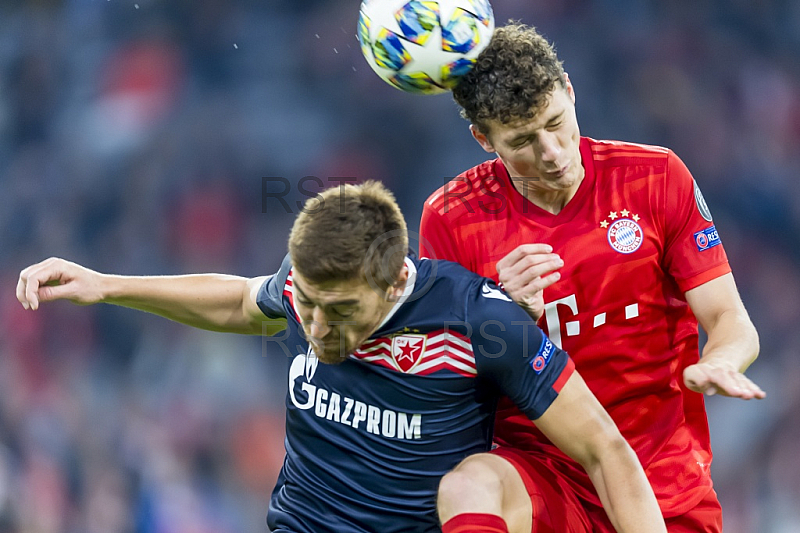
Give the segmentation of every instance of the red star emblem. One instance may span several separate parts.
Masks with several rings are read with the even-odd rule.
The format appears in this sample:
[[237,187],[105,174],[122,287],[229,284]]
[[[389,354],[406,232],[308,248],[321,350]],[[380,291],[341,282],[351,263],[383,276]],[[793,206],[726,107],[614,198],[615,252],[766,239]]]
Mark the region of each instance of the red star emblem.
[[401,354],[397,356],[397,361],[402,361],[403,359],[407,359],[413,362],[414,358],[415,352],[421,349],[420,340],[415,343],[411,341],[406,341],[406,345],[397,344],[401,351]]
[[392,345],[392,356],[397,366],[404,372],[408,372],[414,368],[421,359],[424,352],[426,335],[400,335],[393,338]]

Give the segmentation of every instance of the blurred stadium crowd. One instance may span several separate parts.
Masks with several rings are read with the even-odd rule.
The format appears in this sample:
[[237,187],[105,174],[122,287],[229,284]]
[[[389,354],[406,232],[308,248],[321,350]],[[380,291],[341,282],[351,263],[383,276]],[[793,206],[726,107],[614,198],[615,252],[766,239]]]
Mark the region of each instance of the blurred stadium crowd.
[[[282,460],[284,354],[258,339],[201,332],[108,305],[80,309],[66,303],[49,304],[36,313],[23,311],[13,295],[19,269],[55,254],[110,273],[159,274],[216,271],[251,276],[272,273],[280,264],[293,215],[275,198],[262,196],[262,178],[349,177],[383,179],[395,192],[414,230],[425,198],[448,178],[484,159],[448,96],[427,97],[404,94],[379,81],[363,60],[355,36],[358,0],[4,0],[0,5],[0,478],[0,533],[225,533],[263,531],[269,492]],[[714,214],[746,304],[761,335],[762,356],[749,373],[768,393],[766,401],[748,403],[713,397],[708,402],[716,458],[713,471],[725,512],[725,533],[800,533],[800,327],[800,87],[800,3],[792,0],[494,0],[497,23],[513,18],[535,25],[555,43],[576,88],[578,113],[583,135],[665,145],[675,150],[693,171]],[[294,187],[286,199],[292,207],[305,197]]]

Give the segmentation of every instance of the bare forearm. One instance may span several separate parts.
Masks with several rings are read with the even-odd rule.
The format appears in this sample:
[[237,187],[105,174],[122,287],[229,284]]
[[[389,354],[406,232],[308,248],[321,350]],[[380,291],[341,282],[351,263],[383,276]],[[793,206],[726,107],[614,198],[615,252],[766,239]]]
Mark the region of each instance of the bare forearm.
[[606,454],[604,459],[592,465],[587,465],[586,469],[596,489],[605,509],[617,532],[622,533],[632,532],[641,533],[665,533],[666,529],[662,515],[656,499],[634,452],[623,441],[613,445],[613,453]]
[[568,380],[550,407],[536,422],[540,430],[565,453],[582,465],[590,477],[607,512],[618,532],[655,533],[665,533],[666,529],[658,504],[637,456],[619,431],[611,418],[588,388],[579,374],[575,372]]
[[744,309],[735,309],[722,313],[713,324],[707,328],[708,340],[703,350],[701,362],[724,362],[737,372],[744,372],[757,357],[759,352],[759,341],[757,332]]
[[127,276],[103,275],[101,279],[102,295],[102,302],[108,303],[153,313],[178,322],[199,328],[215,331],[256,334],[261,333],[261,326],[254,318],[246,315],[243,310],[243,299],[246,293],[248,279],[234,276],[215,274],[200,274],[198,275],[137,277]]

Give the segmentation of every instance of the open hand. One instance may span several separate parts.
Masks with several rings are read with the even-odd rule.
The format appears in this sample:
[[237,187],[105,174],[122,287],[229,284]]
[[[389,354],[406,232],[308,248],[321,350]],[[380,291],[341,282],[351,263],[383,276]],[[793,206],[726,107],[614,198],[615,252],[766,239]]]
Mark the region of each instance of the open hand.
[[686,368],[683,373],[685,385],[691,390],[709,395],[720,394],[726,396],[739,398],[747,400],[752,399],[762,399],[767,395],[762,389],[742,373],[724,362],[700,362]]

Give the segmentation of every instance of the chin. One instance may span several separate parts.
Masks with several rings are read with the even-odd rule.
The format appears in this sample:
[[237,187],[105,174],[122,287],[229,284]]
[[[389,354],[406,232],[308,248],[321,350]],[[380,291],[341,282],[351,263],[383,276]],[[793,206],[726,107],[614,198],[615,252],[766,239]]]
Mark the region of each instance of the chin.
[[557,183],[564,188],[570,188],[575,185],[579,177],[579,173],[574,170],[575,169],[570,169],[568,173],[558,179]]
[[335,353],[328,353],[324,352],[316,354],[319,361],[325,364],[334,365],[340,364],[348,358],[345,354],[344,356],[338,351]]
[[326,350],[324,349],[317,352],[315,351],[320,362],[333,365],[339,364],[346,360],[349,354],[353,353],[355,350],[351,347],[345,344],[345,346],[341,346],[338,339],[335,344],[331,344],[331,349]]

